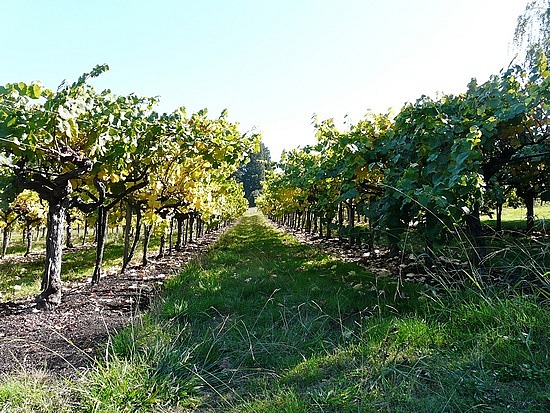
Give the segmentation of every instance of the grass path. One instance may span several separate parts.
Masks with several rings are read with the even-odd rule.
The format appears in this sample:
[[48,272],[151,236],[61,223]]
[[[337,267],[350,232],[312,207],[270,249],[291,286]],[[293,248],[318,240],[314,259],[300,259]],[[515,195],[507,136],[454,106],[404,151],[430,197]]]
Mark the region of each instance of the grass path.
[[[507,297],[495,293],[479,294],[467,289],[442,295],[419,285],[397,285],[395,280],[370,274],[356,264],[342,262],[275,230],[259,215],[249,215],[221,238],[213,249],[168,281],[163,295],[148,314],[113,339],[106,350],[107,360],[71,386],[70,392],[74,401],[65,411],[130,412],[138,411],[269,412],[414,412],[521,411],[544,412],[550,408],[550,355],[550,312],[532,297]],[[0,382],[0,404],[10,397],[5,380]],[[12,410],[17,411],[64,411],[51,400],[52,410]]]

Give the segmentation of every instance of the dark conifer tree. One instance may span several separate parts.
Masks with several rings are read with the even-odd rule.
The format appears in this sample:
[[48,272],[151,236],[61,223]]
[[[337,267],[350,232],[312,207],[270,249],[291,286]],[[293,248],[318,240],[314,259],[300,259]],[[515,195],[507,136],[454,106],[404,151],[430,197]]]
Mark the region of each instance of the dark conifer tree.
[[251,154],[249,162],[239,168],[235,174],[236,181],[243,183],[245,195],[251,207],[255,206],[255,200],[261,191],[261,184],[265,177],[265,171],[271,169],[272,165],[269,149],[261,141],[259,152]]

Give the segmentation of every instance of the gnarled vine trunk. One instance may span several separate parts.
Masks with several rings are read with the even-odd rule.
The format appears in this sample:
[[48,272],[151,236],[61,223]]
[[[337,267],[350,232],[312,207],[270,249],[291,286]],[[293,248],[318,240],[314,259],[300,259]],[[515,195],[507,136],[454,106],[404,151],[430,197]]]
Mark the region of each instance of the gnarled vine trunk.
[[[129,203],[127,207],[126,220],[124,236],[124,252],[123,263],[121,273],[125,272],[132,259],[134,255],[137,244],[140,238],[141,230],[141,210],[139,206],[136,206]],[[134,234],[133,241],[130,240],[131,236],[132,228],[132,217],[135,209],[136,215],[136,225]]]
[[525,203],[526,207],[526,232],[531,233],[534,229],[535,216],[534,211],[534,199],[535,197],[533,193],[529,192],[525,194],[524,193],[523,199]]
[[496,207],[496,231],[498,232],[502,231],[502,219],[503,205],[502,203],[498,203]]
[[160,239],[159,250],[157,258],[161,258],[164,257],[165,251],[166,240],[166,236],[165,232],[163,232]]
[[84,223],[84,227],[82,239],[82,244],[80,245],[85,245],[87,239],[88,231],[88,219],[86,218]]
[[177,224],[177,236],[176,240],[175,249],[176,251],[180,251],[182,249],[183,245],[186,241],[184,241],[184,225],[186,222],[187,214],[176,213],[175,217]]
[[3,229],[2,240],[2,250],[1,257],[4,258],[6,254],[8,245],[9,237],[9,231],[8,227],[6,227]]
[[191,243],[193,242],[193,232],[195,219],[195,215],[192,213],[191,213],[188,220],[188,225],[189,231],[188,242]]
[[153,226],[152,224],[148,225],[144,225],[144,241],[143,248],[142,261],[142,265],[145,266],[148,264],[148,257],[147,257],[150,240],[152,232]]
[[107,236],[107,228],[108,212],[107,208],[103,206],[99,206],[97,210],[98,214],[96,228],[97,245],[96,250],[96,259],[94,271],[92,278],[92,284],[98,284],[100,280],[101,276],[101,270],[103,259]]
[[25,234],[26,246],[26,250],[24,254],[25,258],[26,257],[30,254],[32,247],[32,229],[30,224],[27,224],[24,234]]
[[62,261],[63,237],[66,214],[70,201],[68,197],[63,197],[60,199],[50,199],[48,203],[48,221],[46,241],[46,250],[45,267],[42,279],[41,292],[35,299],[40,307],[50,308],[61,303],[62,291],[61,271]]

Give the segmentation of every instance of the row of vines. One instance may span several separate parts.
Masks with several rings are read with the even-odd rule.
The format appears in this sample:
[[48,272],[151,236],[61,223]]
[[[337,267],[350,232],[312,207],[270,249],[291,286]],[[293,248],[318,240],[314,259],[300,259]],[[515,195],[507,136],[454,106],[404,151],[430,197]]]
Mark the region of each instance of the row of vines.
[[70,229],[76,224],[85,228],[94,226],[97,251],[92,283],[99,283],[108,226],[124,226],[124,250],[123,269],[127,266],[143,229],[144,250],[153,231],[159,231],[163,247],[169,233],[170,246],[174,233],[176,249],[180,249],[185,240],[241,215],[248,206],[241,186],[232,177],[247,155],[258,148],[258,135],[238,132],[238,124],[230,122],[225,111],[217,118],[208,118],[206,109],[188,116],[182,107],[170,114],[159,114],[153,110],[158,100],[134,95],[118,96],[109,91],[96,92],[89,81],[109,69],[105,64],[83,75],[72,85],[63,84],[55,92],[38,83],[13,83],[0,88],[0,225],[3,229],[3,254],[12,229],[17,225],[22,226],[29,243],[34,229],[46,226],[46,254],[41,293],[36,299],[42,306],[51,307],[60,303],[62,293],[61,270],[63,246],[70,242]]
[[527,209],[527,230],[534,230],[534,206],[537,199],[548,199],[550,180],[550,72],[543,58],[536,68],[528,73],[520,67],[512,67],[482,84],[472,80],[465,92],[458,95],[443,95],[437,98],[423,96],[413,103],[406,104],[396,115],[369,113],[358,122],[338,128],[333,120],[315,121],[317,144],[284,153],[278,166],[266,179],[261,197],[257,202],[264,213],[286,224],[331,237],[335,229],[352,244],[364,243],[373,248],[376,237],[384,237],[392,255],[402,250],[403,241],[413,227],[429,260],[434,257],[434,249],[449,242],[450,237],[455,235],[467,240],[473,262],[480,267],[487,253],[487,246],[480,220],[481,214],[496,210],[499,227],[503,205],[523,202]]

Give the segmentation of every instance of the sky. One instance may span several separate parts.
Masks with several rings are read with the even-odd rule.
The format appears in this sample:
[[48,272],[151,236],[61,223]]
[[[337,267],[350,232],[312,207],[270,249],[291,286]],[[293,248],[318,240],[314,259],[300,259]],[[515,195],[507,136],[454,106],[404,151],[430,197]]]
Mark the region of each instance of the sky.
[[334,118],[338,124],[346,118],[353,123],[359,120],[370,110],[380,113],[392,108],[395,113],[407,102],[412,102],[424,95],[434,96],[438,93],[462,93],[472,77],[482,82],[509,65],[515,54],[511,45],[517,17],[525,8],[526,0],[176,0],[0,0],[2,19],[0,27],[0,83],[40,81],[53,90],[64,80],[71,82],[98,64],[108,64],[111,70],[91,82],[97,90],[109,89],[120,95],[160,96],[159,112],[170,112],[183,105],[189,114],[206,107],[213,118],[225,109],[229,110],[229,119],[240,124],[240,130],[261,132],[274,160],[278,160],[282,151],[314,143],[313,114],[320,119]]

